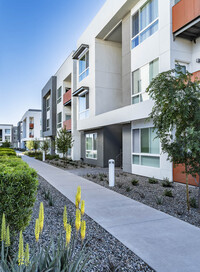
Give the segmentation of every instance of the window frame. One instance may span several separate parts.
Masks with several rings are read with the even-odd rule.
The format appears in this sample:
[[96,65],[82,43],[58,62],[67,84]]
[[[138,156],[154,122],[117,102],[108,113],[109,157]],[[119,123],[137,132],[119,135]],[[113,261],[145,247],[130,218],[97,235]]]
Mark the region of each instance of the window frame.
[[[79,76],[79,82],[80,82],[89,75],[89,66],[90,68],[89,61],[90,61],[89,54],[89,49],[87,49],[84,53],[83,51],[83,55],[82,53],[79,59],[79,67],[78,65],[79,69],[79,73],[78,78]],[[80,74],[80,63],[81,59],[85,56],[86,67]],[[88,54],[88,68],[87,66],[87,62],[86,57]]]
[[[48,112],[50,109],[50,95],[47,99],[46,97],[46,111]],[[47,103],[48,100],[49,103]],[[48,106],[48,104],[49,104],[49,105]]]
[[[58,113],[57,114],[57,128],[61,128],[62,126],[62,111]],[[59,116],[60,113],[60,120],[61,118],[60,122],[58,122]]]
[[[98,157],[97,146],[97,138],[98,134],[96,133],[89,133],[85,134],[85,158],[87,159],[96,160],[98,159],[97,155]],[[87,149],[87,135],[91,136],[92,134],[92,148],[91,150]],[[94,149],[94,134],[96,138],[96,149]],[[96,155],[96,157],[91,157],[87,156],[87,152],[88,154],[90,151],[93,156]]]
[[[141,133],[142,129],[148,129],[149,131],[149,137],[150,135],[150,130],[154,128],[151,125],[150,127],[134,128],[132,128],[131,135],[132,140],[131,143],[131,157],[132,165],[136,166],[139,165],[144,167],[148,167],[160,169],[161,168],[160,163],[161,165],[161,144],[159,139],[159,154],[146,153],[142,152],[141,151]],[[157,158],[159,158],[159,167],[155,166],[151,166],[143,165],[142,162],[142,157]],[[135,130],[139,130],[139,139],[138,143],[139,145],[139,152],[134,152],[133,149],[133,131]],[[138,156],[139,158],[139,164],[133,163],[133,158],[134,156]],[[149,144],[150,142],[150,136],[149,138]],[[149,145],[150,147],[150,144]]]
[[[157,76],[160,72],[160,61],[159,57],[155,59],[146,64],[139,68],[135,70],[131,73],[131,104],[133,105],[144,102],[145,101],[149,100],[149,96],[148,99],[142,101],[141,99],[142,95],[146,93],[147,95],[146,90],[144,91],[141,90],[141,91],[135,94],[133,94],[133,86],[134,88],[133,79],[133,73],[137,71],[139,71],[139,75],[140,87],[141,85],[142,78],[141,75],[141,69],[148,65],[149,82],[148,85],[151,83],[150,78],[150,64],[156,61],[158,61],[158,72]],[[139,102],[135,103],[133,103],[133,98],[138,96],[139,98]],[[141,86],[140,89],[142,89]]]
[[178,74],[176,74],[176,66],[179,65],[182,67],[184,66],[186,70],[187,73],[189,67],[189,63],[181,61],[176,60],[175,63],[174,68],[175,66],[175,76],[178,76]]
[[[10,134],[11,136],[11,129],[5,129],[5,135],[9,136]],[[8,131],[10,132],[7,132]]]
[[[46,121],[46,131],[49,131],[50,129],[50,119],[49,117]],[[48,123],[49,120],[49,125]]]
[[[62,86],[60,86],[57,90],[56,94],[57,92],[57,104],[59,104],[62,100]],[[59,92],[60,90],[60,96],[58,96]]]
[[[140,31],[141,21],[141,11],[143,7],[152,1],[153,0],[148,0],[134,13],[131,16],[131,50],[135,48],[148,38],[147,36],[147,38],[142,41],[141,40],[141,34],[147,30],[149,28],[151,28],[157,21],[158,26],[158,30],[157,30],[149,36],[150,37],[151,36],[159,30],[159,0],[158,3],[158,15],[156,19],[155,19],[149,24],[144,28],[141,30]],[[138,26],[139,32],[134,36],[132,36],[133,34],[133,18],[138,12]],[[137,45],[133,47],[133,39],[134,41],[137,37],[138,39],[138,43]]]
[[[6,142],[11,142],[11,136],[9,135],[5,135],[4,138]],[[9,140],[6,139],[9,138]]]
[[[79,118],[77,119],[82,120],[87,119],[89,116],[90,103],[89,102],[89,91],[88,91],[81,93],[78,97],[78,116]],[[84,95],[86,100],[85,103],[86,106],[84,110],[80,111],[80,98],[83,97]],[[88,93],[88,109],[87,106],[87,100],[86,96]],[[79,117],[83,114],[85,113],[85,117],[83,118]]]

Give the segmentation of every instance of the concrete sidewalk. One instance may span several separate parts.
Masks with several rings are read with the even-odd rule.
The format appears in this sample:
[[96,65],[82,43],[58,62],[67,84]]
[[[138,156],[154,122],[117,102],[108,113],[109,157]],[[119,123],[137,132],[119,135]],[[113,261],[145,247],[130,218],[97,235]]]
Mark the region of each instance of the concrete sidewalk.
[[75,202],[76,187],[80,185],[82,189],[82,198],[86,203],[86,213],[100,225],[114,236],[158,272],[200,272],[200,229],[194,226],[133,200],[119,194],[73,174],[68,171],[57,168],[26,156],[22,156],[23,160],[27,162],[32,167],[37,170],[38,174],[40,175],[70,200]]

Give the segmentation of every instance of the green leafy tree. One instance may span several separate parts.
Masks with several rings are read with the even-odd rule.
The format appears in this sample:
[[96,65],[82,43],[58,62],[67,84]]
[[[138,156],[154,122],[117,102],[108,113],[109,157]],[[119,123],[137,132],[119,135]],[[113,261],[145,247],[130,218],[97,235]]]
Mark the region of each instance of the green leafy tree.
[[50,145],[49,142],[50,141],[46,139],[42,141],[44,142],[41,143],[41,148],[43,152],[44,150],[45,154],[46,154],[49,149]]
[[159,137],[162,147],[162,151],[168,154],[168,159],[176,165],[181,164],[185,164],[186,184],[187,204],[188,212],[190,208],[189,199],[188,176],[190,173],[194,176],[200,172],[200,168],[199,164],[200,158],[200,149],[199,147],[200,135],[200,82],[196,80],[192,81],[192,74],[189,73],[183,74],[179,68],[178,70],[172,70],[161,73],[157,77],[153,79],[147,90],[148,93],[155,102],[150,115],[149,119],[153,118],[153,123],[156,130],[157,137]]
[[6,148],[10,148],[11,144],[10,142],[6,141],[2,143],[1,147]]
[[37,152],[37,151],[40,147],[40,141],[36,139],[36,140],[33,141],[33,148],[35,151],[36,154]]
[[56,146],[58,150],[58,152],[62,153],[63,154],[63,158],[65,158],[67,157],[67,153],[70,148],[72,148],[73,144],[73,141],[71,133],[66,130],[66,128],[63,128],[58,131],[58,134],[56,138]]
[[30,150],[34,149],[34,147],[33,140],[28,141],[26,143],[26,147]]

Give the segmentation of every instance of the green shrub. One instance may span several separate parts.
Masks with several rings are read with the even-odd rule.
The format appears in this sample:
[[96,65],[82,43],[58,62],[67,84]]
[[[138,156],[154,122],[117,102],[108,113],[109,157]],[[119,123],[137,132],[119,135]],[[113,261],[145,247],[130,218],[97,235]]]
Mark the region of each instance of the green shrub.
[[149,178],[149,183],[152,184],[157,184],[158,182],[158,180],[153,177],[151,178]]
[[198,207],[197,204],[196,199],[194,197],[190,199],[190,206],[193,208],[197,208]]
[[172,181],[171,183],[168,178],[165,178],[163,181],[162,186],[165,187],[173,187]]
[[126,189],[126,192],[130,192],[131,190],[130,186],[129,188],[128,186]]
[[46,157],[47,160],[59,159],[59,155],[53,155],[47,154]]
[[13,149],[9,148],[4,148],[0,147],[0,157],[5,156],[16,156],[16,153]]
[[137,179],[132,179],[131,183],[132,183],[133,186],[137,186],[139,182]]
[[5,148],[9,148],[11,145],[11,143],[7,141],[6,141],[2,143],[1,147]]
[[170,190],[165,190],[164,193],[165,196],[169,197],[173,197],[172,191]]
[[163,203],[163,199],[161,197],[157,197],[156,200],[156,204],[158,205],[162,205]]
[[5,212],[7,221],[12,231],[18,231],[25,228],[28,224],[30,220],[33,206],[35,202],[38,181],[37,180],[37,174],[35,170],[31,168],[24,162],[19,158],[15,157],[0,157],[0,219]]

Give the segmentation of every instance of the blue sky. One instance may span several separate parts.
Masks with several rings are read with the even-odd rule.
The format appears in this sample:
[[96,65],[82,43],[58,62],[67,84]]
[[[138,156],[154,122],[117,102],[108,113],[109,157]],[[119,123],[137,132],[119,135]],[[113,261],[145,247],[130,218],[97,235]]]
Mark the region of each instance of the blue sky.
[[71,1],[67,0],[0,0],[0,123],[10,123],[16,125],[26,110],[30,108],[41,108],[41,90],[48,80],[56,71],[73,49],[76,49],[76,42],[106,0],[75,0]]

